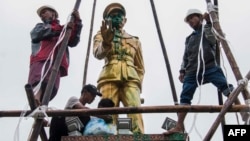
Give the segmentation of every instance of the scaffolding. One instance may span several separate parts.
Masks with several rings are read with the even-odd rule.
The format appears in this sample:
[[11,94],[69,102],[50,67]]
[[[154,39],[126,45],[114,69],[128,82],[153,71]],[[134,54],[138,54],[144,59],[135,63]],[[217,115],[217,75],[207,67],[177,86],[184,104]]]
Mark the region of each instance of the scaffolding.
[[[221,44],[223,48],[231,67],[236,79],[236,81],[240,82],[225,102],[215,106],[213,105],[188,105],[190,106],[179,105],[173,81],[171,69],[166,50],[161,33],[160,26],[158,20],[156,11],[153,0],[150,0],[151,5],[158,34],[161,45],[164,58],[169,77],[172,92],[173,100],[176,105],[156,106],[128,107],[112,108],[93,109],[83,110],[45,110],[46,114],[51,117],[60,116],[70,116],[93,115],[115,114],[140,113],[162,113],[185,112],[218,112],[219,114],[205,137],[203,140],[205,141],[209,141],[218,127],[219,124],[226,124],[222,121],[224,120],[224,115],[229,112],[240,112],[242,119],[245,123],[249,116],[248,112],[250,111],[249,105],[241,104],[238,97],[241,92],[245,101],[249,100],[250,96],[246,86],[250,78],[250,71],[243,77],[226,40],[224,40],[224,35],[219,22],[218,14],[214,7],[217,3],[217,1],[211,2],[211,0],[206,0],[206,1],[210,16],[212,20],[213,26],[219,36],[218,37],[218,44]],[[84,141],[88,139],[88,141],[93,140],[99,141],[110,140],[130,141],[135,140],[155,140],[162,141],[179,139],[182,140],[186,140],[189,136],[186,134],[176,134],[165,136],[162,134],[145,134],[141,135],[123,135],[95,136],[89,137],[91,136],[83,137],[85,136],[71,137],[63,137],[61,141]],[[59,65],[68,43],[69,36],[71,32],[71,28],[68,28],[57,56],[53,66],[51,75],[49,79],[48,87],[46,89],[44,97],[43,95],[42,105],[47,106],[49,102],[50,95],[51,95],[53,86],[55,82],[55,78],[57,74],[59,69]],[[43,126],[43,117],[39,118],[36,118],[33,125],[31,135],[28,141],[36,141],[39,135],[40,135],[42,141],[47,141],[48,139]],[[40,108],[35,105],[34,94],[31,85],[27,84],[26,83],[25,88],[30,107],[31,110],[27,111],[25,116],[31,114],[35,109]],[[92,17],[91,24],[88,47],[85,62],[83,82],[84,86],[86,82],[88,58],[90,50],[90,46],[92,34],[93,20],[95,10],[96,0],[94,0],[93,5]],[[0,117],[19,117],[23,111],[15,110],[17,111],[0,111]],[[78,10],[81,0],[76,0],[74,10]],[[74,21],[73,17],[71,17],[70,21]]]

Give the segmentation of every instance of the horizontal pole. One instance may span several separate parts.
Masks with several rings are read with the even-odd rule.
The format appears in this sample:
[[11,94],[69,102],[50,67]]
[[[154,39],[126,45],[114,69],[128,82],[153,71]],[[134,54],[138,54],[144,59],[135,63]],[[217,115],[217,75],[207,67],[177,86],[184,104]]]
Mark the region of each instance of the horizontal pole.
[[[60,116],[78,116],[95,115],[114,114],[118,114],[139,113],[164,113],[185,112],[189,112],[194,113],[198,112],[205,113],[216,113],[221,111],[222,107],[222,105],[170,105],[166,106],[152,106],[132,107],[120,107],[108,108],[84,109],[64,110],[47,110],[46,113],[49,117]],[[227,112],[248,112],[250,111],[250,107],[246,105],[234,105],[229,108]],[[0,117],[19,117],[23,111],[19,110],[12,110],[7,111],[0,111]],[[25,115],[28,115],[33,111],[28,110]]]

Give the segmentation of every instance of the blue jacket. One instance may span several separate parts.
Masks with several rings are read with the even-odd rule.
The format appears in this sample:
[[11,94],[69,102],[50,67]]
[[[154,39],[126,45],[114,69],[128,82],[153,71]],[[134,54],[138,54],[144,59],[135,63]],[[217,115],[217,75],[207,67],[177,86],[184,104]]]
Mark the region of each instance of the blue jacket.
[[[182,72],[186,74],[191,74],[196,73],[198,66],[198,58],[200,43],[202,34],[202,26],[200,26],[200,28],[198,30],[194,31],[188,36],[187,37],[185,43],[185,49],[181,66],[180,72]],[[200,69],[201,71],[205,64],[205,69],[213,67],[218,65],[218,63],[216,61],[216,38],[213,33],[212,30],[212,25],[210,24],[206,24],[205,26],[204,24],[204,29],[202,43],[203,55],[204,56],[200,55]],[[204,62],[203,61],[204,58]]]

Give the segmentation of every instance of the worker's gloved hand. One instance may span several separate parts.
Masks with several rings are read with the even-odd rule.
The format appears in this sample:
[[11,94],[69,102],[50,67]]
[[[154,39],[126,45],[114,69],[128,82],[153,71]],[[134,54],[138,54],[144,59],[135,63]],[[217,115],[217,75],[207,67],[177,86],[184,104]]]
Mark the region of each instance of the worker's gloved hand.
[[69,28],[73,29],[75,25],[75,23],[73,22],[68,22],[67,27],[68,28]]
[[79,12],[76,10],[75,9],[72,13],[72,15],[76,20],[80,20],[81,19],[80,16]]
[[208,23],[212,22],[210,20],[210,16],[206,11],[203,15],[203,19],[205,19],[207,23]]
[[106,115],[105,118],[103,118],[106,123],[112,123],[113,121],[112,115]]
[[[113,40],[114,36],[114,32],[115,32],[112,28],[111,22],[109,23],[104,22],[106,21],[102,21],[101,32],[103,39],[103,46],[104,48],[109,47],[111,47],[111,44]],[[107,25],[108,24],[110,25]]]

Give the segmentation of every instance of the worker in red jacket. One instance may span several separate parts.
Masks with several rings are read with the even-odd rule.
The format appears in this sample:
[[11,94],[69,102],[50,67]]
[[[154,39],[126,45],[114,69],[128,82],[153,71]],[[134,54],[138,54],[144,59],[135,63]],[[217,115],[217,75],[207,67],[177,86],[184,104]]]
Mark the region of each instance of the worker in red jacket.
[[[71,28],[72,30],[68,44],[69,47],[75,47],[79,43],[82,26],[81,19],[79,14],[76,10],[72,12],[72,16],[74,17],[74,21],[67,24],[67,26],[61,25],[58,19],[58,13],[53,6],[45,5],[38,8],[37,13],[41,19],[43,23],[37,23],[30,33],[31,37],[32,47],[32,52],[30,58],[30,69],[29,74],[28,83],[31,84],[34,89],[35,99],[38,105],[40,105],[52,70],[51,69],[55,59],[63,37],[66,28]],[[60,77],[68,76],[69,58],[69,52],[68,47],[63,55],[63,56],[59,71],[57,75],[50,99],[51,101],[57,93],[59,87],[60,81]]]

